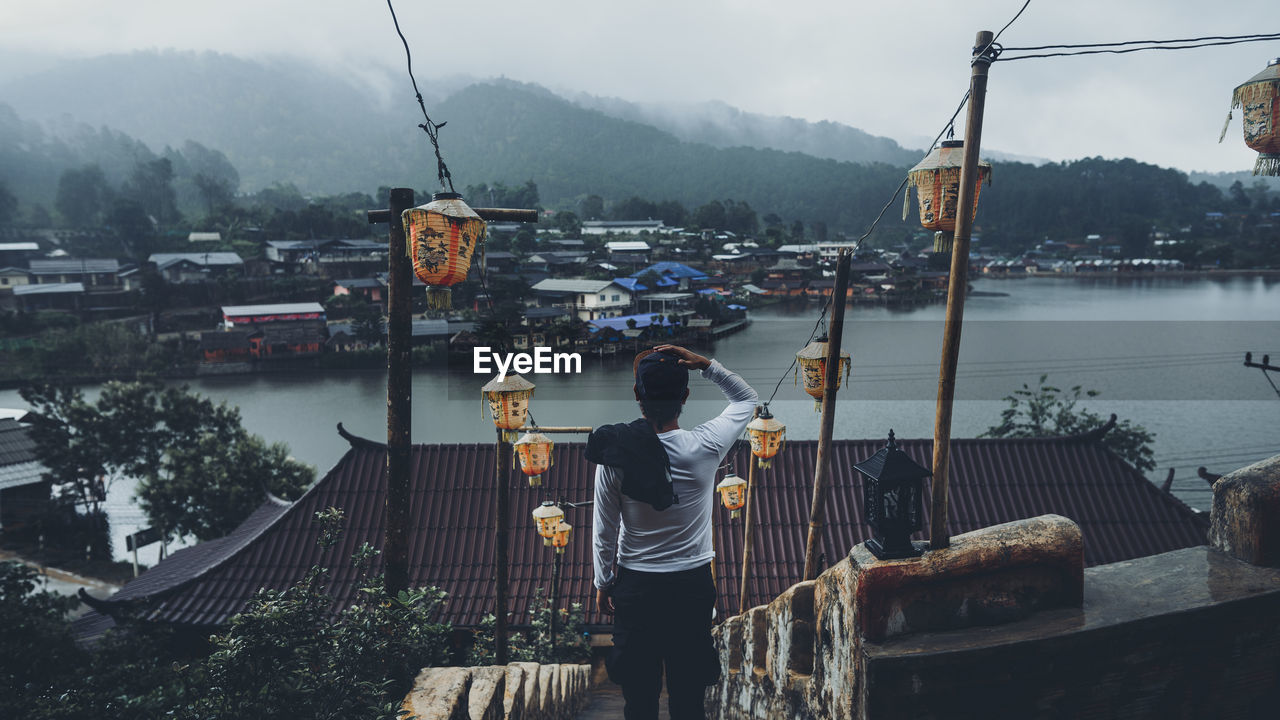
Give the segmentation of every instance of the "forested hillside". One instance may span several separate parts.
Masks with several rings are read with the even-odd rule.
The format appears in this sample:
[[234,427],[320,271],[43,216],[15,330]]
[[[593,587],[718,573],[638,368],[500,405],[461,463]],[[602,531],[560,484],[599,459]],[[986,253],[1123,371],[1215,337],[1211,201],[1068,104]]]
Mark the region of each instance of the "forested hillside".
[[[262,64],[214,54],[141,53],[79,61],[7,84],[0,92],[15,107],[0,106],[0,181],[19,202],[28,221],[38,220],[37,204],[53,222],[69,222],[56,208],[60,184],[98,184],[98,170],[108,185],[126,190],[147,178],[171,173],[177,209],[194,218],[223,201],[223,195],[279,186],[308,196],[372,193],[383,186],[431,187],[435,165],[412,97],[398,97],[395,106],[384,109],[364,90],[332,76],[291,63]],[[855,163],[772,149],[689,142],[659,128],[585,108],[538,86],[500,81],[471,84],[429,104],[434,119],[449,123],[441,131],[442,148],[458,188],[499,182],[515,188],[532,181],[545,208],[578,210],[583,199],[596,195],[611,207],[639,197],[630,207],[645,208],[666,200],[692,211],[710,202],[732,200],[785,225],[860,235],[887,202],[910,163]],[[1270,227],[1262,218],[1279,209],[1274,191],[1246,182],[1225,189],[1189,181],[1185,173],[1132,161],[1092,159],[1056,164],[996,163],[993,186],[984,190],[976,225],[987,247],[1017,249],[1047,239],[1070,240],[1097,233],[1137,250],[1154,230],[1225,234]],[[914,217],[904,222],[896,203],[882,221],[877,241],[888,245],[919,229]],[[1208,212],[1255,215],[1253,219],[1204,224]]]

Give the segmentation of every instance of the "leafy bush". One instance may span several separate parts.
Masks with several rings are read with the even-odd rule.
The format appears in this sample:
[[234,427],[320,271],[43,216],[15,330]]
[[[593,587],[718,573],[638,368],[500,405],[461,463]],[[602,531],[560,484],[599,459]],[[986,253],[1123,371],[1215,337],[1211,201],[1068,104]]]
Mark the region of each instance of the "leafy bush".
[[[531,603],[531,624],[528,630],[511,633],[508,642],[508,660],[513,662],[562,663],[588,663],[591,655],[589,635],[585,628],[584,611],[582,603],[573,603],[567,608],[559,607],[556,625],[556,640],[553,647],[551,640],[551,602],[539,587]],[[496,621],[495,615],[487,614],[475,632],[474,642],[468,655],[467,664],[472,666],[491,665],[495,663],[494,644]]]

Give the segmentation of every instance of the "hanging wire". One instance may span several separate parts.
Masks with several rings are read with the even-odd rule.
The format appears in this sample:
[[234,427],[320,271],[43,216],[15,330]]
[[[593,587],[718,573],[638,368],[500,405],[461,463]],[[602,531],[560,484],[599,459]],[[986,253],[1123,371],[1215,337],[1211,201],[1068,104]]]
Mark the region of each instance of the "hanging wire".
[[413,86],[416,98],[426,122],[419,125],[427,134],[433,147],[437,162],[438,179],[442,188],[447,184],[449,192],[454,192],[451,175],[442,157],[439,145],[438,136],[439,130],[445,126],[447,122],[435,123],[428,115],[423,97],[416,83],[412,69],[412,58],[409,46],[405,37],[399,26],[395,11],[391,0],[386,1],[391,14],[396,31],[403,44],[406,54],[408,72]]
[[[1059,52],[1039,53],[1011,56],[1002,56],[996,59],[1000,61],[1009,61],[1042,58],[1063,57],[1102,54],[1125,54],[1149,50],[1181,50],[1259,42],[1280,41],[1280,33],[1251,36],[1238,36],[1234,38],[1203,42],[1192,40],[1182,40],[1160,41],[1153,45],[1150,41],[1137,41],[1091,45],[1067,46],[1045,46],[1068,48],[1092,48],[1090,49],[1064,50]],[[1136,43],[1148,43],[1137,47],[1122,47]],[[1010,48],[1006,50],[1017,50]],[[1021,49],[1029,50],[1034,48]]]
[[[895,203],[898,196],[906,186],[909,180],[909,173],[902,180],[863,235],[856,240],[852,248],[840,251],[855,256],[859,252],[864,241],[871,235],[889,207]],[[926,157],[937,145],[944,134],[951,138],[954,134],[954,122],[967,103],[971,92],[967,90],[955,110],[925,152]],[[996,46],[996,40],[1020,17],[1030,4],[1031,0],[1027,0],[1008,23],[997,32],[990,43],[975,54],[975,61],[984,56]],[[824,320],[835,294],[834,290],[824,305],[806,344],[812,342]],[[773,401],[783,381],[796,365],[798,358],[793,358],[791,363],[778,379],[774,389],[765,405]]]

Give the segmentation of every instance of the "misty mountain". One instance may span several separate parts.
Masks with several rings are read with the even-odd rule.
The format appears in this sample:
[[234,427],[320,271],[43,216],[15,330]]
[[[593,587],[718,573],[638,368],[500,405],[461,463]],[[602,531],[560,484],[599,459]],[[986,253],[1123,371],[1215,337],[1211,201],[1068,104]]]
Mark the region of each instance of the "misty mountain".
[[609,116],[655,126],[684,141],[704,144],[722,148],[741,146],[800,152],[816,157],[852,162],[880,162],[896,165],[912,165],[919,161],[924,151],[903,148],[892,139],[875,136],[853,127],[828,121],[812,122],[797,118],[749,113],[718,101],[683,104],[636,103],[617,98],[567,93],[566,98],[585,108],[597,110]]
[[1203,172],[1189,172],[1189,180],[1194,183],[1206,182],[1226,191],[1236,182],[1240,182],[1247,189],[1252,188],[1256,183],[1260,183],[1267,188],[1269,192],[1280,192],[1280,177],[1264,176],[1254,176],[1251,170],[1240,170],[1242,171],[1213,173]]

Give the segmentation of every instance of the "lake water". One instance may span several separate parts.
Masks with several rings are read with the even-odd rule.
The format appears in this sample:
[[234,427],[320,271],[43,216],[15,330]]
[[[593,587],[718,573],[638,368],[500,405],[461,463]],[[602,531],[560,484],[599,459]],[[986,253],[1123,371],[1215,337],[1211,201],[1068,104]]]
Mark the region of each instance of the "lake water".
[[[1259,370],[1242,367],[1245,351],[1280,359],[1280,280],[1269,278],[1152,278],[1134,280],[1054,278],[975,280],[976,295],[967,301],[952,430],[954,437],[973,437],[999,421],[1004,396],[1047,373],[1049,384],[1098,390],[1082,406],[1105,416],[1114,413],[1155,432],[1156,482],[1175,467],[1175,494],[1194,507],[1208,509],[1211,493],[1195,471],[1200,465],[1221,473],[1280,452],[1280,401]],[[897,310],[874,305],[848,308],[844,346],[854,354],[851,386],[840,393],[835,429],[836,438],[885,437],[891,427],[899,437],[932,437],[944,309],[943,305]],[[247,429],[290,446],[294,456],[326,472],[348,448],[336,431],[337,422],[354,434],[385,441],[385,372],[368,371],[234,376],[191,380],[193,390],[240,407]],[[752,325],[703,351],[744,376],[766,399],[777,390],[771,408],[795,440],[816,438],[819,419],[811,400],[785,371],[812,331],[820,308],[812,304],[765,308],[752,312]],[[540,425],[593,425],[635,418],[629,356],[600,359],[585,357],[581,375],[530,375],[537,388],[532,408]],[[413,442],[493,442],[494,430],[481,405],[479,387],[490,378],[473,374],[469,366],[418,370],[414,376]],[[143,515],[131,502],[132,487],[117,483],[109,497],[116,551],[123,558],[124,536],[143,523]],[[694,378],[684,420],[688,426],[715,415],[723,404],[714,386]],[[2,391],[0,407],[22,407],[16,391]]]

